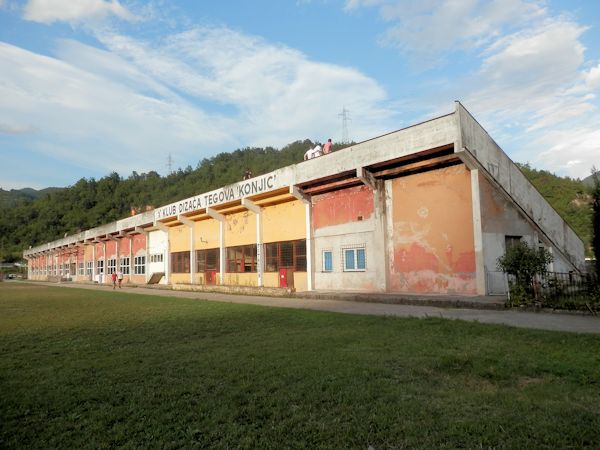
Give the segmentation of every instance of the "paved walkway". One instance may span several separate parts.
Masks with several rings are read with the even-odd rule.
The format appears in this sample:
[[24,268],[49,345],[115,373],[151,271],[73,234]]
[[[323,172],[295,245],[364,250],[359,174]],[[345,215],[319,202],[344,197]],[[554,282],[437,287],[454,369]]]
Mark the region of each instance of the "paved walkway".
[[[566,313],[536,312],[529,312],[514,310],[503,310],[463,308],[447,308],[398,304],[306,298],[271,297],[183,291],[164,289],[150,289],[142,287],[123,287],[120,292],[169,297],[188,298],[242,304],[251,304],[264,306],[336,312],[340,313],[405,317],[436,317],[494,324],[501,324],[523,328],[584,333],[600,333],[600,317]],[[84,284],[31,282],[31,283],[59,287],[98,290],[112,290],[110,285],[92,285]]]

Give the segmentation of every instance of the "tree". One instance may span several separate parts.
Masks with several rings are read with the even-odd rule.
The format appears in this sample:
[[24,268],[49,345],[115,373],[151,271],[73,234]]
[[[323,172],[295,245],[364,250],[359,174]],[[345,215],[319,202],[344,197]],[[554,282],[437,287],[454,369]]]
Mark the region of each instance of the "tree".
[[547,249],[530,247],[526,242],[521,241],[507,249],[504,255],[498,258],[497,263],[498,269],[506,273],[515,277],[515,283],[511,288],[512,304],[526,303],[529,298],[536,297],[536,292],[533,285],[533,280],[536,275],[544,275],[547,271],[547,265],[553,261],[553,256]]
[[531,283],[535,275],[547,273],[547,265],[553,261],[553,256],[547,249],[543,248],[538,249],[531,247],[524,241],[521,241],[516,244],[508,248],[504,255],[498,258],[497,263],[498,269],[508,274],[515,276],[517,280],[527,284]]
[[593,202],[592,201],[593,216],[592,223],[593,221],[592,230],[592,245],[595,257],[595,264],[596,274],[600,276],[600,173],[593,167],[592,173],[594,184],[592,192]]

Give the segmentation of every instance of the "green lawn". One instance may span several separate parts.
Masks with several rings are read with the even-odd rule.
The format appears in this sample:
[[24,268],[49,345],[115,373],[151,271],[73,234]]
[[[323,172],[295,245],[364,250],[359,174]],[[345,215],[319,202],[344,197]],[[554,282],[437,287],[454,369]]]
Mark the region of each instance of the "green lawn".
[[437,319],[410,319],[358,316],[134,295],[117,292],[54,288],[8,282],[0,283],[0,448],[274,448],[490,448],[563,448],[600,447],[600,336],[526,330]]

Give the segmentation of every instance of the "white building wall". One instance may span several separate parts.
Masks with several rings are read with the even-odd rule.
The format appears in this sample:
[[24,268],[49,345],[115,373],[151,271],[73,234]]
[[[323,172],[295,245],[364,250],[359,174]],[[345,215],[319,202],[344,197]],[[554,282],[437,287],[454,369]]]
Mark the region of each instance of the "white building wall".
[[[384,253],[379,247],[379,239],[376,238],[374,230],[374,220],[331,226],[317,230],[314,237],[315,249],[315,289],[322,290],[369,291],[385,291],[385,268],[380,262]],[[343,248],[353,248],[364,245],[366,258],[366,270],[362,272],[344,272],[343,267]],[[323,250],[332,250],[333,264],[333,270],[329,272],[323,272]]]
[[[166,273],[166,263],[169,256],[167,252],[167,235],[162,230],[149,231],[147,238],[148,240],[148,253],[146,257],[148,274],[149,279],[153,273]],[[163,262],[150,262],[153,255],[159,255],[157,254],[163,255]],[[160,284],[166,284],[167,282],[166,277],[162,277]]]

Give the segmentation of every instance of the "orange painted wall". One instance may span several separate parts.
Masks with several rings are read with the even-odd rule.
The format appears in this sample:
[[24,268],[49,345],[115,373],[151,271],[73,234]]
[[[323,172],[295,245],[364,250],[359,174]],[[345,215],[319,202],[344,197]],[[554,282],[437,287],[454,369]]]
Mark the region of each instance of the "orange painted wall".
[[96,260],[101,259],[104,257],[104,247],[102,243],[96,243]]
[[115,241],[109,241],[106,244],[107,259],[112,259],[117,257],[117,242]]
[[77,249],[77,262],[79,263],[83,263],[84,261],[85,250],[83,246],[79,246]]
[[459,165],[392,180],[392,212],[393,230],[392,239],[393,253],[390,278],[390,288],[394,291],[421,293],[476,293],[474,240],[473,233],[470,173],[464,165]]
[[360,220],[368,220],[374,211],[373,191],[366,186],[358,186],[353,188],[336,191],[316,196],[313,197],[313,225],[315,229],[352,222]]
[[275,205],[263,208],[263,239],[265,243],[302,239],[306,239],[305,209],[305,205],[297,200]]
[[130,236],[133,240],[133,247],[132,252],[134,256],[139,254],[145,252],[146,244],[146,236],[142,234],[138,234]]

